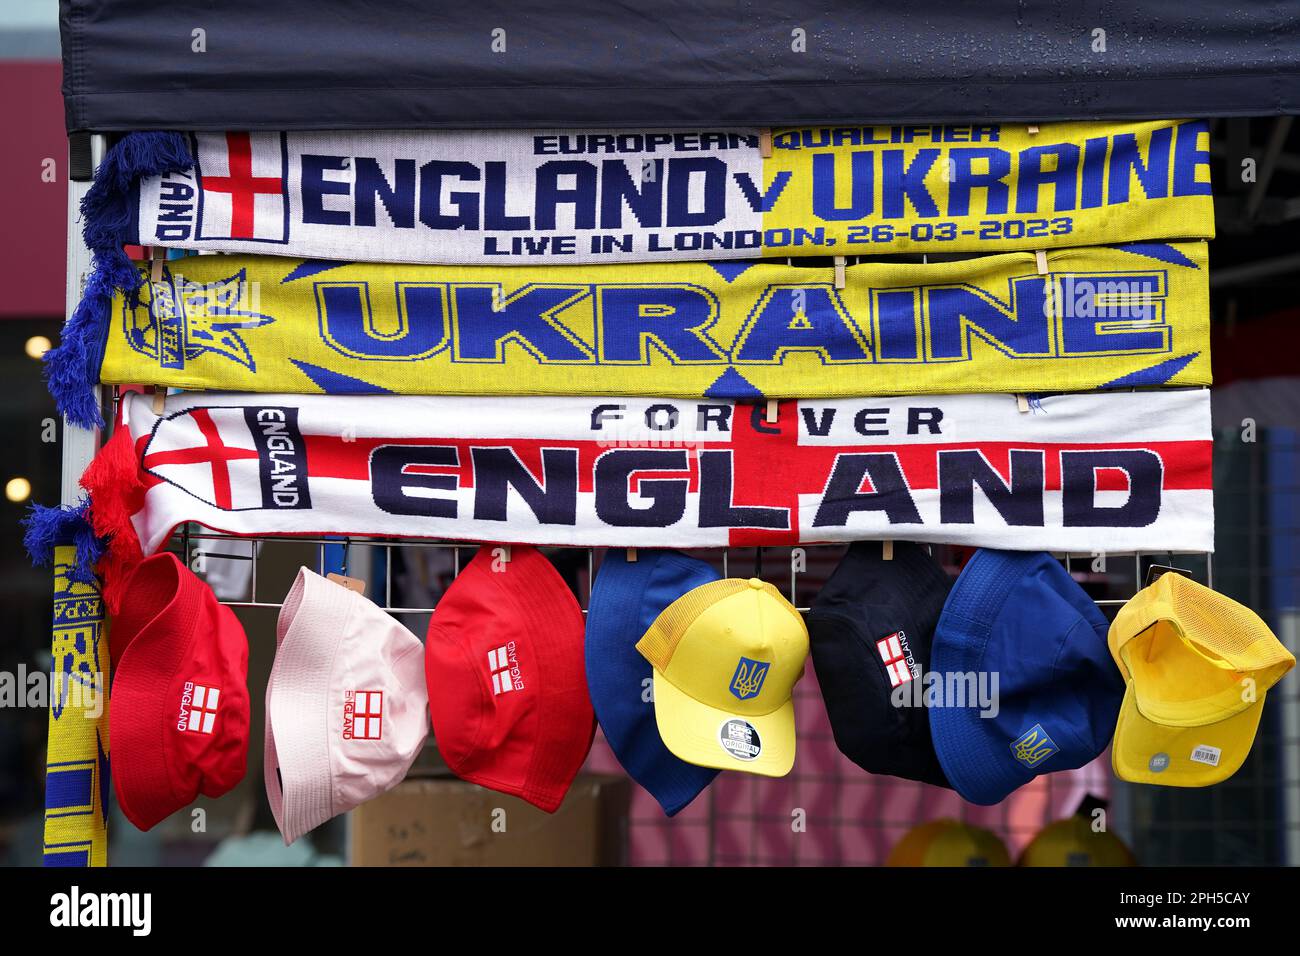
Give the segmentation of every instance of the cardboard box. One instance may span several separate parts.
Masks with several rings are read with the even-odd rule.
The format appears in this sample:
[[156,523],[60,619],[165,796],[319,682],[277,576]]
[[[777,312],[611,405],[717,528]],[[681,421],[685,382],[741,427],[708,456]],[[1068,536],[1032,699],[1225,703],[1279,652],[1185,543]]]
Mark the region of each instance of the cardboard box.
[[549,815],[521,800],[452,778],[412,778],[349,813],[349,863],[356,866],[590,866],[625,865],[627,857],[627,830],[631,783],[627,778],[611,775],[579,774],[559,810]]

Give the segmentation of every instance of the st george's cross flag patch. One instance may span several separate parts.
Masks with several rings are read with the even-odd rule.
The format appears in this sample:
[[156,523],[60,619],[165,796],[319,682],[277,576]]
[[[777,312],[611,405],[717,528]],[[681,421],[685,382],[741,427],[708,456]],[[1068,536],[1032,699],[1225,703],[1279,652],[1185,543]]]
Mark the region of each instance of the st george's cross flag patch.
[[96,533],[113,536],[110,552],[125,562],[160,549],[176,526],[189,520],[230,534],[345,534],[616,547],[696,547],[776,545],[893,537],[994,548],[1082,552],[1213,550],[1209,391],[1196,389],[1143,393],[1062,394],[1039,399],[1024,413],[1011,396],[971,395],[780,402],[773,416],[764,404],[631,398],[352,397],[185,393],[168,397],[161,417],[142,394],[124,396],[120,427],[83,476]]
[[205,504],[216,509],[235,512],[262,509],[311,508],[306,463],[297,422],[297,407],[267,405],[254,408],[224,407],[198,408],[176,418],[151,441],[142,462],[144,469],[161,480],[187,490]]
[[904,631],[897,631],[877,641],[877,648],[893,688],[912,680],[918,675],[913,672],[911,658],[907,648]]
[[[179,174],[162,188],[183,195],[191,189],[197,205],[194,238],[198,242],[231,240],[282,245],[289,241],[288,160],[283,137],[277,133],[232,132],[222,134],[196,133],[198,145],[192,183],[186,183],[184,174]],[[167,222],[160,220],[159,231],[166,232]]]

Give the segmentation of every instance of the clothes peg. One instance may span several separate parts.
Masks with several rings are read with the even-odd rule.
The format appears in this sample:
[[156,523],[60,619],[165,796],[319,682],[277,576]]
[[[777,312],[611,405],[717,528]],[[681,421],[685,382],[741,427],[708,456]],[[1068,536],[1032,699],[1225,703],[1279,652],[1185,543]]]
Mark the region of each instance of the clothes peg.
[[1045,250],[1035,250],[1035,258],[1037,270],[1040,275],[1045,275],[1048,271],[1047,259]]
[[1023,414],[1030,412],[1030,405],[1027,396],[1022,394],[1017,394],[1015,397],[1018,411]]
[[167,388],[163,386],[154,386],[154,390],[152,402],[152,410],[154,414],[160,416],[164,413],[167,394]]
[[626,560],[630,563],[636,563],[638,559],[637,556],[637,548],[626,548]]
[[846,257],[837,255],[834,259],[834,287],[838,290],[844,289],[846,285]]
[[778,415],[779,403],[777,399],[768,399],[766,405],[765,421],[769,424],[775,424],[778,420]]
[[888,561],[892,561],[894,557],[894,553],[893,540],[886,540],[882,541],[882,560]]
[[759,132],[759,151],[761,159],[771,158],[773,147],[773,138],[771,128],[762,128]]
[[151,262],[150,279],[151,283],[157,284],[163,282],[163,268],[165,260],[162,256],[155,256]]
[[1027,126],[1027,131],[1029,135],[1033,136],[1039,134],[1039,126],[1035,124],[1031,124]]

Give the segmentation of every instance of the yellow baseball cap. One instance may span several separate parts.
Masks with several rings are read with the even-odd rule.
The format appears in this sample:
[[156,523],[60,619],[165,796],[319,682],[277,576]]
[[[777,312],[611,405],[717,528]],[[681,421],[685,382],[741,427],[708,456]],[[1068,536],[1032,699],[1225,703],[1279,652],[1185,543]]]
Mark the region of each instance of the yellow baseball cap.
[[889,867],[964,867],[991,866],[1006,867],[1011,865],[1009,855],[1004,843],[991,831],[945,818],[924,823],[907,832],[891,850],[884,864]]
[[1112,765],[1119,778],[1132,782],[1191,787],[1216,784],[1235,773],[1250,751],[1262,712],[1266,691],[1292,668],[1296,660],[1252,610],[1177,573],[1165,573],[1124,605],[1109,629],[1108,646],[1127,684],[1112,746]]
[[719,580],[696,587],[672,603],[658,616],[636,646],[653,667],[655,720],[664,745],[680,759],[699,766],[738,770],[770,776],[783,776],[791,770],[795,754],[793,689],[803,672],[809,649],[808,631],[798,611],[771,585],[755,578]]
[[1136,865],[1131,851],[1119,838],[1109,831],[1094,831],[1088,818],[1076,815],[1051,823],[1038,832],[1023,851],[1017,865],[1024,867],[1126,867]]

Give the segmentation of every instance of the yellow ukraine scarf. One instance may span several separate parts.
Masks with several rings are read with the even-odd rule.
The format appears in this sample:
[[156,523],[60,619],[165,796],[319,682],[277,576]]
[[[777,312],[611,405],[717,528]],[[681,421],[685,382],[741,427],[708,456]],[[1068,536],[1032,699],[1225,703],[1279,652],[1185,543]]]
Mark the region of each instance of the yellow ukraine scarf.
[[116,299],[101,370],[102,382],[259,392],[529,395],[623,395],[730,398],[1065,391],[1148,385],[1204,385],[1210,382],[1206,253],[1204,242],[1100,247],[994,255],[963,261],[923,264],[873,263],[848,266],[839,289],[834,269],[767,263],[622,264],[580,268],[347,264],[242,256],[203,256],[171,261],[157,281],[146,282],[138,307]]

